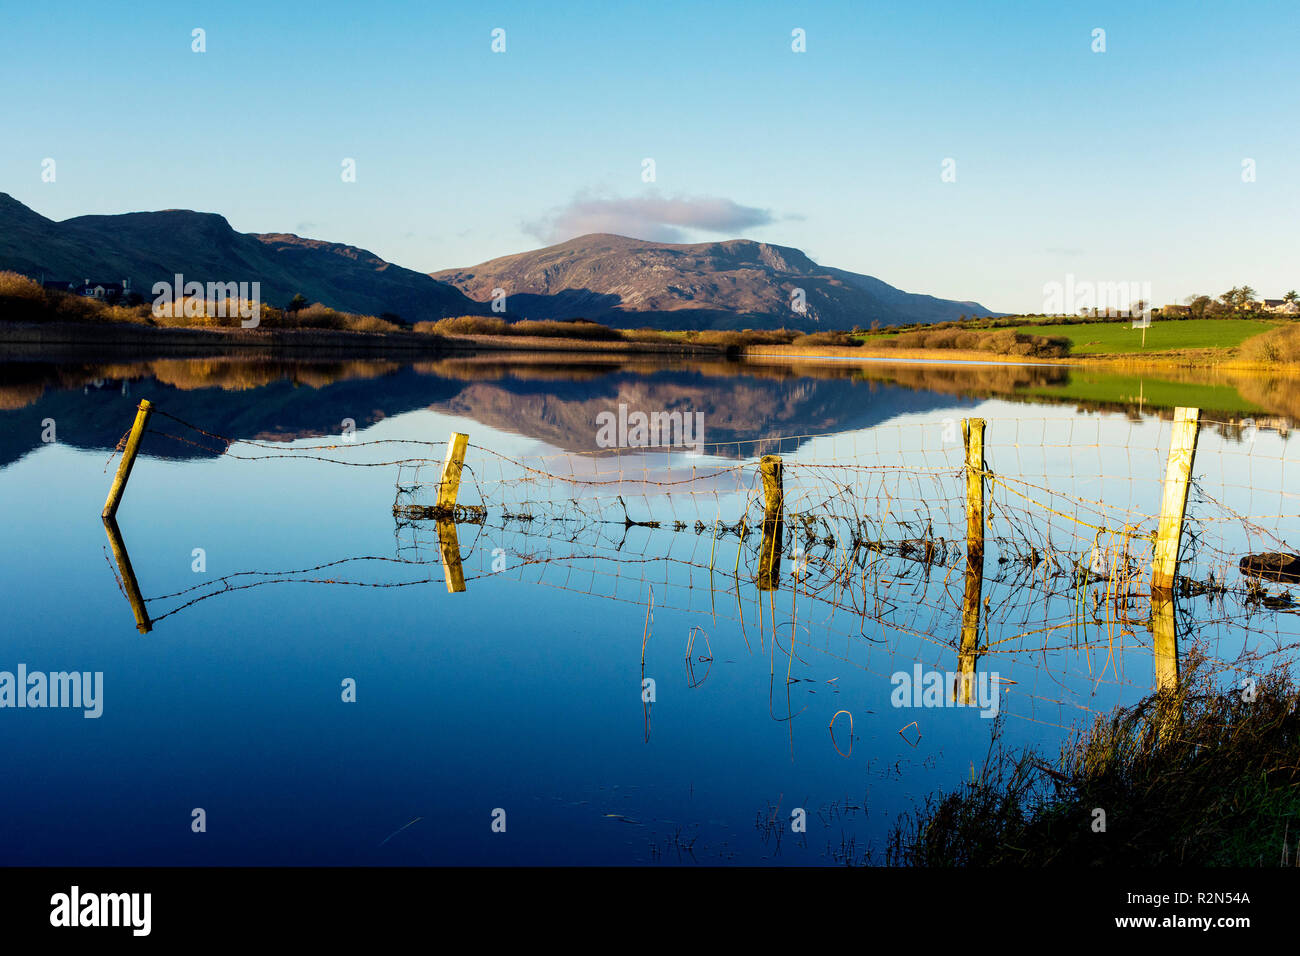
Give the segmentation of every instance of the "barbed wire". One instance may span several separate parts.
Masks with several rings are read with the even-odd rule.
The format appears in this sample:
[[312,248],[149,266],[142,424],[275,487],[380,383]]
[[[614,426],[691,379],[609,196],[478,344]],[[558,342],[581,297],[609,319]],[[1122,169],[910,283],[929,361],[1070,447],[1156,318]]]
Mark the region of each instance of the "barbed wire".
[[[984,435],[986,552],[975,598],[975,644],[971,641],[965,449],[951,419],[882,426],[854,433],[770,437],[681,448],[600,449],[519,458],[472,444],[454,525],[475,529],[468,546],[449,555],[436,504],[447,442],[400,439],[300,444],[225,437],[154,409],[200,439],[150,428],[148,433],[238,460],[298,459],[344,466],[396,468],[393,509],[396,554],[347,557],[289,571],[244,571],[150,598],[151,603],[185,599],[153,620],[157,622],[219,595],[282,582],[384,588],[447,582],[449,556],[469,587],[480,581],[510,579],[644,609],[652,586],[657,611],[708,617],[713,628],[726,625],[771,657],[775,675],[779,648],[788,672],[811,651],[885,677],[907,659],[951,670],[960,655],[997,662],[1018,706],[1015,717],[1061,725],[1121,688],[1151,687],[1155,636],[1149,581],[1169,444],[1169,424],[1104,419],[995,419]],[[1238,674],[1300,646],[1300,623],[1286,582],[1233,577],[1243,556],[1263,547],[1292,552],[1300,534],[1300,495],[1285,487],[1295,460],[1221,435],[1214,447],[1198,453],[1184,527],[1178,593],[1180,646],[1201,646],[1225,674]],[[783,495],[779,522],[766,521],[758,451],[783,455]],[[329,568],[373,563],[416,577],[366,580],[323,575]],[[426,456],[365,460],[367,453],[399,444],[426,448]],[[777,563],[775,590],[757,587],[765,563]],[[1260,497],[1270,506],[1250,512]]]

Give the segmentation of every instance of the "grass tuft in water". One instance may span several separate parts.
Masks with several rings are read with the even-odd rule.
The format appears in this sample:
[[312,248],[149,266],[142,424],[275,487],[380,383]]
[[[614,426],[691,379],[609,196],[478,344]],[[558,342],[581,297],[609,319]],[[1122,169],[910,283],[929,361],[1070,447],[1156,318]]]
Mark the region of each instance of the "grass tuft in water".
[[1203,663],[1192,660],[1179,691],[1170,696],[1153,695],[1102,718],[1066,746],[1055,769],[1032,752],[1010,752],[995,738],[982,773],[953,793],[931,797],[915,812],[900,817],[887,844],[886,861],[893,866],[1286,866],[1300,863],[1300,691],[1290,675],[1280,668],[1259,680],[1252,690],[1216,684]]

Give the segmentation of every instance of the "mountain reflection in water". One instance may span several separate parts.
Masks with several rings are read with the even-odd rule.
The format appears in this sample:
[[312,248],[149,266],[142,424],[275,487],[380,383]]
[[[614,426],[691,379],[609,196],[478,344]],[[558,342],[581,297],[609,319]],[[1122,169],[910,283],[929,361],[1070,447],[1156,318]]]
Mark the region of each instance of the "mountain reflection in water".
[[[994,397],[1166,418],[1176,404],[1192,404],[1226,419],[1287,432],[1300,409],[1300,393],[1287,380],[1243,373],[1162,373],[1159,378],[1046,365],[939,366],[862,363],[691,361],[585,358],[559,362],[548,356],[495,354],[410,364],[387,361],[308,362],[235,358],[174,359],[98,364],[20,362],[0,363],[0,467],[39,447],[42,420],[69,422],[58,440],[82,449],[113,449],[123,433],[125,408],[146,397],[183,419],[206,422],[211,431],[236,438],[288,440],[339,435],[347,418],[358,428],[414,409],[429,408],[542,442],[564,451],[593,450],[599,414],[623,404],[647,411],[703,413],[707,441],[726,457],[728,442],[747,442],[758,436],[800,436],[863,429],[899,416]],[[221,451],[180,445],[166,451],[176,457],[201,457]]]

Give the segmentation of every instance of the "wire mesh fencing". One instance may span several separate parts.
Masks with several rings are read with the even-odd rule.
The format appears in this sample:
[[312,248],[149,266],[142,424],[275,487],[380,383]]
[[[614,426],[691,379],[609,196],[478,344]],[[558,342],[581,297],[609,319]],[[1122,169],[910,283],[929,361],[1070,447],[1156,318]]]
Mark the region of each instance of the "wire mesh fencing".
[[[846,434],[773,437],[690,448],[615,448],[518,458],[470,443],[451,510],[445,505],[448,442],[401,439],[290,444],[222,437],[162,413],[155,434],[248,462],[282,459],[393,471],[394,554],[346,557],[301,570],[245,572],[147,600],[173,604],[153,622],[218,594],[287,580],[395,588],[440,582],[457,592],[491,577],[550,587],[623,606],[630,620],[650,608],[685,615],[700,634],[735,632],[751,651],[769,655],[771,674],[797,682],[813,652],[886,679],[914,663],[959,674],[995,669],[1015,716],[1066,726],[1079,714],[1160,684],[1161,661],[1196,651],[1231,680],[1294,654],[1300,635],[1286,561],[1300,542],[1300,506],[1292,479],[1298,464],[1281,435],[1246,433],[1238,422],[1198,421],[1201,444],[1188,469],[1187,505],[1180,524],[1175,614],[1162,614],[1150,587],[1176,423],[1161,419],[1021,417],[988,421],[977,461],[959,420],[919,418]],[[775,508],[761,468],[773,458],[780,460],[781,484]],[[1272,554],[1274,574],[1242,561]],[[978,530],[972,526],[972,472],[979,499]],[[356,578],[339,573],[347,566],[366,569]]]

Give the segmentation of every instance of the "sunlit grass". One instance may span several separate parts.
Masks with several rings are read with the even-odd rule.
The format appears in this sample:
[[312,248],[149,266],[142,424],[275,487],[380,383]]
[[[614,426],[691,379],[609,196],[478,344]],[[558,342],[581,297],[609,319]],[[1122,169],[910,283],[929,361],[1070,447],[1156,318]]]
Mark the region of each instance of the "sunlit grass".
[[1250,338],[1276,327],[1279,323],[1275,321],[1244,319],[1212,319],[1162,320],[1156,317],[1145,331],[1145,346],[1143,340],[1143,330],[1132,328],[1131,322],[1105,322],[1047,326],[1033,325],[1020,326],[1016,331],[1037,335],[1048,335],[1068,339],[1073,355],[1106,354],[1136,354],[1186,349],[1235,348]]

